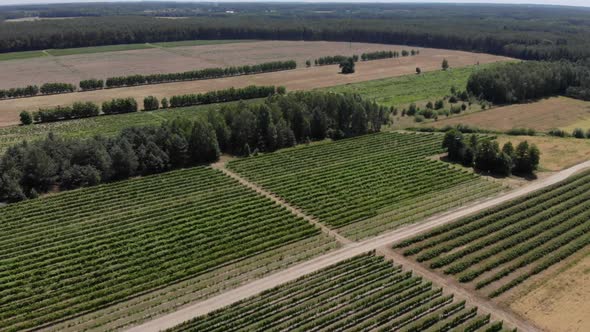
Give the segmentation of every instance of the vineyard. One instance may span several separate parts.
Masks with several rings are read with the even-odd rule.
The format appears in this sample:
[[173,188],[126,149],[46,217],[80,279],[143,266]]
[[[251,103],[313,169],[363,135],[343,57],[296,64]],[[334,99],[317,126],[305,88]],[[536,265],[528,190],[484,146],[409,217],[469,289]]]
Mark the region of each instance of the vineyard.
[[445,331],[453,329],[459,331],[504,331],[502,322],[492,322],[489,315],[478,314],[477,307],[471,307],[464,301],[456,301],[452,294],[445,294],[442,289],[402,268],[374,255],[366,254],[345,261],[240,302],[205,316],[199,317],[169,330],[169,332],[190,331],[379,331],[397,330],[402,331]]
[[[247,272],[261,268],[250,258],[255,257],[267,264],[282,260],[267,255],[274,251],[290,255],[280,249],[290,245],[300,259],[331,249],[328,240],[322,240],[319,230],[216,170],[199,167],[63,193],[44,198],[13,204],[0,209],[0,330],[10,331],[30,328],[102,309],[110,305],[127,302],[158,289],[159,293],[150,297],[161,297],[170,285],[193,279],[190,283],[174,287],[195,292],[216,286],[215,280],[222,283],[241,276],[235,270]],[[182,294],[169,298],[177,306],[182,304]],[[295,246],[306,241],[307,248]],[[313,246],[322,247],[313,254]],[[194,280],[195,276],[204,276],[202,280]],[[174,295],[172,289],[168,289],[169,296]]]
[[437,134],[418,134],[380,133],[331,143],[312,145],[230,162],[228,167],[268,190],[275,193],[332,228],[341,228],[343,235],[358,239],[381,233],[403,224],[414,222],[473,200],[490,195],[502,189],[501,185],[480,178],[476,175],[443,162],[429,158],[441,153],[442,136]]
[[469,283],[489,297],[497,297],[590,245],[590,172],[583,172],[566,181],[455,222],[438,228],[402,242],[395,246],[407,256],[415,256],[416,260],[455,277],[462,283]]

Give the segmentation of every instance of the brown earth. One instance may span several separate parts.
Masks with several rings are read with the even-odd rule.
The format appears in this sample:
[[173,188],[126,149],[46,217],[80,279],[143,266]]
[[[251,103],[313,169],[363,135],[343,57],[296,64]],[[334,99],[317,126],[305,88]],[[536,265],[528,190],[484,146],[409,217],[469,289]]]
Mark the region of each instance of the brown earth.
[[[439,70],[442,59],[447,58],[452,67],[456,67],[510,60],[508,58],[484,54],[436,49],[421,49],[420,54],[416,56],[357,63],[356,73],[348,75],[339,74],[338,65],[306,68],[301,68],[294,70],[253,75],[209,80],[182,82],[113,89],[6,100],[0,101],[0,126],[14,125],[19,122],[18,114],[23,110],[36,110],[41,107],[46,107],[71,104],[77,101],[87,101],[100,102],[119,97],[135,97],[141,104],[144,97],[150,95],[160,98],[179,94],[196,93],[232,87],[243,87],[249,85],[284,85],[290,90],[298,90],[318,88],[397,76],[413,74],[416,67],[421,67],[423,71]],[[287,47],[283,49],[261,49],[259,54],[267,54],[261,61],[295,58],[298,53],[291,56],[284,54],[285,50],[295,51],[298,47]],[[242,47],[247,50],[254,45],[276,44],[280,42],[269,42],[257,43],[247,43],[203,46],[210,49],[216,48],[210,52],[224,59],[217,49],[230,47]],[[106,56],[92,55],[101,61],[89,61],[87,66],[104,66],[115,53],[130,53],[128,52],[113,52]],[[236,61],[236,57],[242,59],[243,63],[253,63],[248,58],[250,51],[237,55],[233,52],[227,53],[227,61]],[[156,68],[163,63],[168,63],[168,51],[160,50],[167,53],[161,59],[153,58],[145,62],[151,68]],[[52,77],[52,81],[61,81],[56,67],[55,77],[52,73],[40,74]],[[337,50],[330,49],[317,53],[315,57],[327,52],[334,54],[342,53]],[[2,82],[1,76],[6,74],[1,71],[4,64],[0,64],[0,82]],[[387,49],[400,49],[400,47],[388,45]],[[139,65],[132,68],[137,72],[141,72]],[[372,46],[377,49],[384,49],[384,45]],[[111,65],[115,67],[120,65],[116,60]],[[306,45],[310,42],[291,42]],[[53,57],[61,62],[63,57]],[[178,69],[169,68],[168,73]],[[328,42],[313,42],[324,45]],[[131,52],[145,52],[145,50]],[[271,56],[268,52],[274,52]]]
[[553,128],[566,127],[581,120],[590,118],[590,102],[583,101],[564,97],[554,97],[535,102],[524,104],[517,104],[508,106],[493,108],[485,111],[481,111],[438,121],[434,123],[429,123],[428,126],[443,127],[448,125],[465,124],[484,129],[504,131],[521,127],[534,129],[540,131],[547,131]]
[[518,296],[510,305],[511,309],[521,315],[526,317],[548,331],[561,332],[590,331],[590,254],[588,250],[583,258],[571,266],[566,266],[566,269],[557,271],[554,275],[547,279],[527,294]]
[[[258,41],[260,42],[190,46],[170,48],[156,48],[102,53],[53,56],[0,62],[0,89],[52,82],[66,82],[76,84],[82,79],[101,78],[134,74],[167,73],[214,67],[224,67],[291,59],[296,60],[302,68],[307,60],[329,55],[349,55],[372,51],[413,49],[407,46],[362,43],[285,41]],[[438,57],[439,67],[443,56],[449,54],[451,67],[459,65],[450,55],[457,52],[431,49],[413,48],[419,49],[424,57]],[[476,63],[472,60],[469,64]]]
[[501,135],[496,139],[501,146],[509,141],[515,146],[522,141],[526,141],[530,144],[536,144],[541,153],[540,167],[542,171],[558,171],[571,166],[590,159],[590,140],[585,139],[565,138],[546,136],[509,136]]

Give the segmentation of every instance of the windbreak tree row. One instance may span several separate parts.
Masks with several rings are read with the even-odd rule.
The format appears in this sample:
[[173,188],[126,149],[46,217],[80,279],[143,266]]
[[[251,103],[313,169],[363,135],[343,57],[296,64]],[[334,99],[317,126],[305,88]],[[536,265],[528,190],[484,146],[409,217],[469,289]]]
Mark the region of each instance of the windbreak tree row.
[[41,94],[54,94],[67,93],[76,91],[76,87],[74,85],[67,83],[46,83],[40,86],[34,85],[30,85],[26,87],[5,89],[0,89],[0,99],[16,98],[23,97],[28,97],[35,96]]
[[[139,175],[159,173],[173,169],[217,161],[221,151],[238,155],[247,155],[270,151],[328,137],[336,139],[355,136],[380,131],[381,125],[387,122],[389,110],[354,95],[344,95],[316,92],[298,92],[285,95],[275,94],[259,105],[236,104],[212,111],[193,121],[182,118],[177,118],[158,126],[128,128],[113,138],[95,137],[88,139],[64,139],[51,134],[44,140],[23,143],[9,148],[0,160],[0,201],[16,201],[31,198],[53,189],[69,189],[123,179]],[[96,112],[95,108],[81,103],[77,108]],[[109,106],[115,108],[126,105],[124,100]]]
[[288,61],[280,61],[270,62],[254,65],[248,65],[223,68],[212,68],[176,73],[144,75],[135,75],[107,78],[105,82],[105,87],[110,88],[150,84],[154,84],[179,81],[184,81],[210,79],[243,75],[247,75],[260,73],[295,69],[297,65],[293,59]]
[[[20,114],[21,124],[28,125],[33,123],[44,123],[99,116],[101,114],[108,115],[138,112],[138,103],[133,97],[126,98],[117,98],[103,102],[101,107],[95,103],[89,102],[79,102],[75,103],[71,106],[58,106],[51,108],[43,108],[31,113],[24,111]],[[286,91],[284,87],[264,86],[248,86],[248,87],[237,89],[233,88],[222,90],[211,91],[203,94],[180,95],[171,97],[170,100],[163,98],[161,104],[161,108],[190,106],[258,98],[262,98],[270,96],[276,93],[284,94]],[[156,110],[160,108],[160,102],[155,96],[149,96],[144,98],[144,111]]]

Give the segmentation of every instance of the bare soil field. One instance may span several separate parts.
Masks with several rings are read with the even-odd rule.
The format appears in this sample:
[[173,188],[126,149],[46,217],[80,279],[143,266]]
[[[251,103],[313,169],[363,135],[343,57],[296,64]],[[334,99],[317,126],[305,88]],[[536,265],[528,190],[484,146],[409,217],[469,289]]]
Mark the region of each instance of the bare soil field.
[[525,104],[519,104],[495,108],[487,110],[441,120],[435,123],[429,123],[428,126],[443,127],[447,125],[465,124],[484,129],[505,131],[514,128],[524,127],[528,128],[532,128],[539,131],[547,131],[553,128],[567,127],[571,125],[590,118],[590,102],[583,101],[564,97],[554,97],[531,103]]
[[[362,43],[285,41],[260,41],[249,43],[236,43],[168,48],[158,48],[90,54],[85,54],[17,60],[0,63],[0,89],[50,82],[61,82],[78,83],[81,79],[98,78],[136,74],[167,73],[206,68],[260,63],[280,60],[295,59],[302,68],[306,60],[328,55],[351,55],[371,51],[413,49],[407,46]],[[451,66],[461,65],[458,59],[470,53],[432,49],[413,48],[421,51],[420,58],[436,58],[439,62],[448,55]],[[489,57],[483,54],[471,56],[479,57]],[[474,64],[477,60],[468,63]],[[412,59],[404,59],[412,62]]]
[[[188,93],[196,93],[233,87],[239,88],[249,85],[284,85],[289,90],[304,90],[411,74],[415,73],[415,67],[421,67],[423,71],[439,70],[443,58],[447,59],[452,67],[456,67],[510,60],[509,58],[475,53],[435,49],[422,49],[418,56],[362,62],[357,64],[355,74],[341,75],[337,65],[296,69],[287,71],[209,80],[181,82],[75,93],[6,100],[0,101],[0,127],[19,123],[18,114],[23,110],[36,110],[41,107],[45,107],[70,104],[77,101],[87,101],[100,102],[119,97],[134,97],[141,103],[145,96],[152,95],[159,98]],[[259,52],[265,55],[257,62],[292,58],[305,59],[322,55],[343,53],[345,51],[331,48],[340,44],[342,48],[346,43],[308,42],[253,42],[196,47],[211,50],[211,61],[217,57],[219,61],[233,62],[253,63],[248,54]],[[115,67],[120,65],[114,58],[130,53],[144,59],[145,63],[139,61],[137,66],[130,66],[135,72],[152,73],[164,63],[171,62],[171,67],[178,65],[168,58],[169,52],[163,49],[156,52],[164,52],[160,60],[152,57],[148,62],[141,53],[154,51],[145,50],[87,55],[82,57],[96,59],[87,63],[86,67],[94,67],[93,71],[107,70],[104,66]],[[352,49],[351,53],[370,50],[369,45],[374,49],[402,49],[402,46],[365,44],[367,48]],[[62,71],[54,65],[52,74],[47,72],[52,68],[46,68],[44,76],[53,77],[52,81],[64,81],[58,77]],[[277,43],[292,43],[292,47],[261,48],[269,44],[273,45]],[[299,45],[313,44],[313,48],[308,48],[309,53],[297,52]],[[12,61],[0,64],[0,79],[7,74],[1,70],[6,63],[16,63]],[[191,68],[166,68],[163,72],[171,72]],[[52,61],[61,61],[69,56],[65,57],[50,57]],[[208,63],[205,67],[224,65],[220,63]],[[230,52],[220,52],[219,49],[235,48]],[[193,59],[194,63],[202,63],[202,60]],[[45,60],[45,58],[31,59],[31,61]],[[31,69],[29,75],[33,74],[35,70]],[[145,66],[144,70],[140,70],[140,66]],[[223,61],[222,53],[227,58]],[[236,56],[236,52],[240,52],[240,56]],[[113,64],[107,63],[113,59]],[[129,59],[127,55],[125,62]]]
[[500,135],[497,140],[500,146],[509,141],[515,146],[519,143],[526,140],[537,145],[541,152],[541,156],[540,167],[542,171],[558,171],[590,159],[590,140],[570,138],[564,138],[548,136],[508,136]]
[[554,270],[554,275],[549,278],[543,278],[542,282],[525,295],[520,294],[513,302],[509,304],[511,309],[517,313],[531,320],[536,324],[548,331],[559,332],[575,332],[590,331],[590,320],[587,315],[590,311],[590,252],[586,251],[585,257],[571,265],[565,265],[565,269]]

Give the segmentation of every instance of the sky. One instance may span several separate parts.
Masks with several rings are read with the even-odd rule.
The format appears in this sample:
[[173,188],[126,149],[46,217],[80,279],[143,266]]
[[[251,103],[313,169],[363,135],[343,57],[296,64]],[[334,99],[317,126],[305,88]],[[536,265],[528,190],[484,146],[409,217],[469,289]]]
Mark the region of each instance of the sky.
[[[399,0],[397,1],[377,0],[300,0],[288,0],[294,2],[376,2],[380,2],[387,3],[391,2],[416,3],[432,2],[445,3],[490,3],[513,4],[533,4],[556,5],[560,5],[581,6],[590,7],[590,0]],[[17,4],[57,3],[72,2],[97,2],[106,1],[110,2],[125,1],[127,0],[0,0],[0,5]],[[225,2],[256,2],[256,0],[226,0]],[[278,0],[263,0],[267,2],[276,1]],[[207,0],[207,2],[212,2],[215,0]]]

